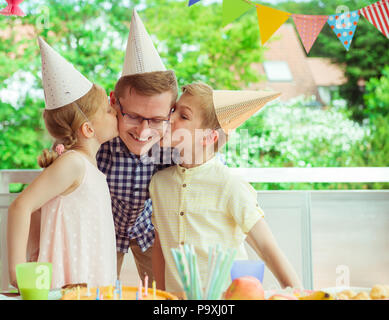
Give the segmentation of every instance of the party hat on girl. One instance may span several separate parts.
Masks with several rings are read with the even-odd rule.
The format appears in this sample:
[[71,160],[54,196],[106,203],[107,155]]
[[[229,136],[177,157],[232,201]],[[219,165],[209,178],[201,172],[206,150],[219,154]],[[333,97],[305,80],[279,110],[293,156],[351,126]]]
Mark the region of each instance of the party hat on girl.
[[220,125],[224,132],[228,134],[228,130],[233,130],[237,128],[258,111],[265,106],[265,104],[279,97],[281,94],[277,92],[269,91],[248,91],[220,90],[213,90],[213,99],[215,111]]
[[159,71],[167,71],[149,35],[147,32],[143,23],[135,9],[134,9],[131,21],[130,30],[128,38],[124,63],[122,72],[122,76],[141,73]]
[[40,37],[38,39],[40,48],[42,64],[42,80],[45,97],[46,109],[56,109],[73,102],[86,94],[91,89],[93,84],[77,70],[76,71],[75,67],[59,54]]

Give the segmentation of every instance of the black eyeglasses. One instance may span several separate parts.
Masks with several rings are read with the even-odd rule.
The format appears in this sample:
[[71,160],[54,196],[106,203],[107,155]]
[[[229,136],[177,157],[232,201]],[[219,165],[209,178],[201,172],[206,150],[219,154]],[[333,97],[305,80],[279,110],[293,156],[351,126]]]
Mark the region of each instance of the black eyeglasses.
[[157,129],[162,129],[164,125],[167,125],[170,120],[171,112],[172,114],[173,109],[171,109],[167,118],[168,119],[154,118],[147,118],[137,115],[126,113],[123,112],[123,108],[121,104],[119,99],[117,99],[118,104],[120,108],[121,113],[123,117],[124,122],[127,124],[137,125],[141,125],[144,120],[148,121],[148,125],[150,128]]

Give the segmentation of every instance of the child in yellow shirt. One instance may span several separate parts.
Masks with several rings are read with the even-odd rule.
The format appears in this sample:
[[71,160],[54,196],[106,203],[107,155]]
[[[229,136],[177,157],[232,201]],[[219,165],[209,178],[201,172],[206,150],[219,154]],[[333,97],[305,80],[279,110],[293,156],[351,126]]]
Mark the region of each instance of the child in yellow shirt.
[[153,272],[158,288],[172,292],[181,292],[182,287],[170,249],[186,244],[193,245],[198,258],[200,277],[206,279],[208,264],[208,247],[218,244],[225,248],[237,248],[237,260],[247,259],[244,243],[246,236],[250,236],[250,242],[283,287],[302,287],[295,271],[281,251],[264,219],[264,214],[257,202],[256,192],[250,184],[234,174],[215,157],[215,152],[226,143],[228,130],[236,128],[262,107],[267,102],[279,96],[279,94],[250,91],[215,91],[204,83],[194,83],[183,87],[183,94],[177,102],[171,118],[172,142],[178,141],[175,147],[181,150],[182,163],[157,172],[152,178],[149,189],[153,205],[152,221],[155,227],[156,235],[153,250]]

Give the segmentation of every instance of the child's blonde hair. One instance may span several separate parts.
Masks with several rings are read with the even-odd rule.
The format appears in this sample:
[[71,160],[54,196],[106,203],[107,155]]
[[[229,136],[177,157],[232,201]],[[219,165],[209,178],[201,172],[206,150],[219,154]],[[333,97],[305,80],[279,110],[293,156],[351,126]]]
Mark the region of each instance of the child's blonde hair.
[[54,143],[51,151],[44,149],[42,153],[38,158],[38,163],[40,167],[45,168],[51,165],[59,156],[55,149],[58,144],[63,144],[65,149],[68,150],[75,146],[78,141],[77,136],[77,132],[83,123],[93,118],[102,105],[107,104],[108,97],[104,89],[94,83],[92,88],[83,96],[74,102],[56,109],[50,110],[45,109],[43,113],[46,128],[51,136],[57,140]]
[[199,99],[200,103],[199,107],[202,109],[203,119],[203,125],[205,129],[210,129],[218,131],[219,135],[219,139],[215,146],[214,151],[216,152],[226,143],[228,139],[228,135],[222,129],[219,122],[215,111],[213,99],[213,91],[212,87],[202,82],[196,82],[183,86],[182,89],[183,94],[188,94],[196,97]]

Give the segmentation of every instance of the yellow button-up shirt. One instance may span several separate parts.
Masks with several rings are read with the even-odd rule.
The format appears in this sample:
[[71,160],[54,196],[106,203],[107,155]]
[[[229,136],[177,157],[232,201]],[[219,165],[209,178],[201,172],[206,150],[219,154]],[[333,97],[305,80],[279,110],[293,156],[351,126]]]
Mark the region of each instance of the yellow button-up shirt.
[[165,261],[165,282],[166,290],[172,292],[178,292],[183,290],[171,250],[185,244],[193,244],[197,257],[203,287],[207,278],[208,270],[208,249],[219,243],[223,249],[236,248],[237,252],[236,260],[247,259],[247,254],[244,248],[244,240],[247,234],[259,219],[263,218],[264,214],[257,202],[256,192],[252,186],[239,177],[232,173],[215,157],[200,166],[188,169],[180,166],[173,166],[158,172],[152,178],[149,189],[153,207],[152,222],[158,232]]

